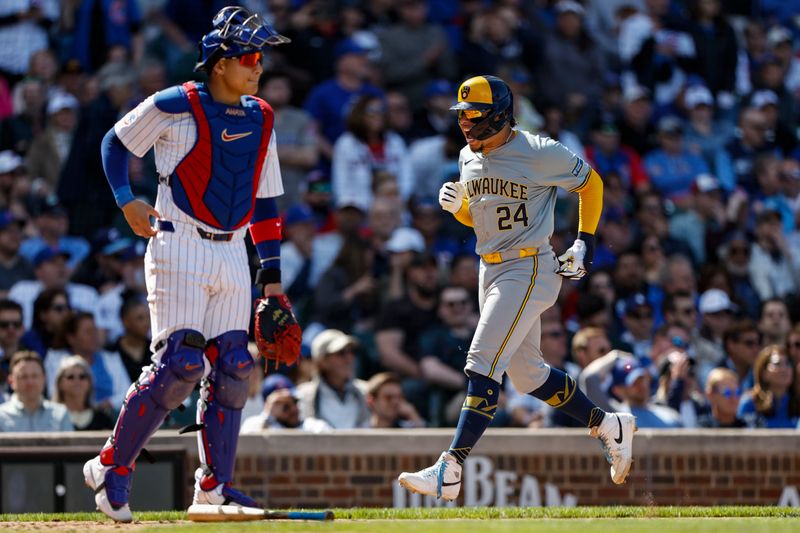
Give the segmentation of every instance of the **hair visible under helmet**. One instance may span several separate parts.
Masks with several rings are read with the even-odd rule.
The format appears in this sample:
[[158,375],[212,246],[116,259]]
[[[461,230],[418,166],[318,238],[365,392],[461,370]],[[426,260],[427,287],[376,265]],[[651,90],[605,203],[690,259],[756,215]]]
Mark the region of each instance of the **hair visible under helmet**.
[[235,6],[230,6],[222,9],[216,14],[212,21],[213,30],[204,36],[198,44],[199,59],[193,70],[210,72],[217,61],[222,58],[240,56],[246,54],[260,51],[268,45],[277,45],[291,42],[290,39],[276,32],[274,28],[256,14],[252,14],[243,7]]
[[517,124],[513,116],[513,95],[507,84],[500,78],[488,75],[470,78],[461,84],[458,91],[458,103],[449,109],[459,112],[473,112],[474,117],[467,116],[474,124],[470,131],[470,135],[478,140],[484,140],[498,133],[509,122],[512,127]]

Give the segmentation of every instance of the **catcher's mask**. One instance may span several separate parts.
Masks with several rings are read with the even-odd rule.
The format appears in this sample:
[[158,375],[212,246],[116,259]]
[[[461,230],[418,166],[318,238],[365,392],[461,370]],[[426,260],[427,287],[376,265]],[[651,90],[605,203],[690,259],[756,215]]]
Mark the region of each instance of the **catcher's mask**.
[[256,14],[252,14],[243,7],[235,6],[229,6],[220,10],[212,20],[213,30],[204,36],[198,44],[199,59],[193,70],[210,72],[216,62],[221,58],[236,57],[259,52],[268,45],[277,45],[291,42],[290,39],[276,32],[274,28]]
[[454,105],[450,109],[458,112],[459,117],[464,116],[474,124],[470,131],[471,136],[479,140],[484,140],[498,133],[509,121],[512,126],[516,125],[513,115],[513,95],[507,84],[500,78],[488,75],[470,78],[461,84],[458,91],[458,103]]

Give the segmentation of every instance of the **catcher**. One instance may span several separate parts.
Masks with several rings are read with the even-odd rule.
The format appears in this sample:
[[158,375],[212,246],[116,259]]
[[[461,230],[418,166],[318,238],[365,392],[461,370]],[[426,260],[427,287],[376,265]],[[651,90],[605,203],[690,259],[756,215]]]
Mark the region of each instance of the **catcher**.
[[[280,222],[274,197],[283,193],[270,105],[251,95],[257,92],[263,48],[289,41],[258,17],[239,7],[226,7],[213,18],[213,30],[202,38],[196,70],[208,72],[208,84],[189,82],[154,94],[126,115],[106,134],[101,149],[104,169],[117,203],[135,234],[150,238],[144,263],[153,335],[153,362],[131,386],[113,432],[98,456],[84,464],[85,481],[94,491],[98,509],[119,523],[132,521],[128,500],[135,461],[147,441],[171,410],[180,406],[199,382],[202,392],[197,411],[198,446],[201,465],[196,471],[193,504],[231,504],[256,508],[257,502],[231,487],[242,410],[247,398],[249,376],[255,364],[247,348],[252,292],[244,236],[248,228],[261,261],[255,280],[264,297],[257,301],[256,338],[262,356],[280,363],[292,364],[300,354],[301,333],[280,282]],[[154,146],[159,185],[155,208],[133,197],[127,171],[128,154],[142,156]]]

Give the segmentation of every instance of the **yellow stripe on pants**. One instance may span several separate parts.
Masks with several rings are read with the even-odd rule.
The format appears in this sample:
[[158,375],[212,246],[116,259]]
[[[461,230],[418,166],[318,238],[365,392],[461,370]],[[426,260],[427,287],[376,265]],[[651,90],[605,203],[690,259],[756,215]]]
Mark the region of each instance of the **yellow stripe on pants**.
[[534,262],[534,269],[528,289],[521,305],[517,313],[508,333],[505,337],[493,361],[488,377],[492,378],[497,364],[508,342],[511,337],[516,326],[525,308],[534,287],[538,269],[538,256],[533,256]]

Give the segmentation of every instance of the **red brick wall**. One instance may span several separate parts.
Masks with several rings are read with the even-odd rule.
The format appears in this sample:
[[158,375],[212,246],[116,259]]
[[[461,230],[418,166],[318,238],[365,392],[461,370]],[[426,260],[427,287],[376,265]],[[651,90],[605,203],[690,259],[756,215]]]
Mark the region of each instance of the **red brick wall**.
[[[507,491],[506,504],[648,505],[777,504],[786,486],[800,488],[800,431],[741,430],[671,431],[639,430],[634,441],[635,461],[627,485],[613,485],[597,441],[588,437],[584,430],[490,430],[473,452],[470,465],[466,467],[460,505],[468,497],[474,503],[489,492],[488,505],[499,505],[498,493]],[[409,430],[377,431],[362,430],[316,435],[287,431],[240,438],[235,484],[269,507],[331,507],[413,505],[432,505],[432,501],[411,500],[403,490],[394,490],[393,483],[399,473],[429,466],[450,441],[451,430]],[[107,436],[102,432],[65,435],[0,435],[0,458],[4,450],[36,447],[43,450],[99,449]],[[149,450],[179,446],[186,450],[186,503],[190,502],[193,471],[197,465],[196,439],[192,436],[176,436],[174,432],[161,432],[148,445]]]

